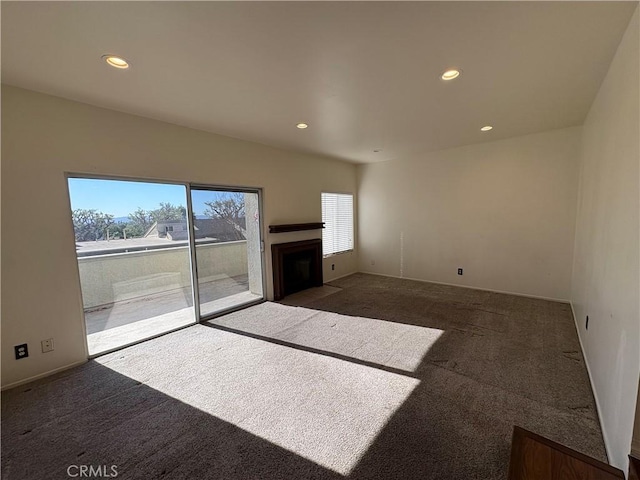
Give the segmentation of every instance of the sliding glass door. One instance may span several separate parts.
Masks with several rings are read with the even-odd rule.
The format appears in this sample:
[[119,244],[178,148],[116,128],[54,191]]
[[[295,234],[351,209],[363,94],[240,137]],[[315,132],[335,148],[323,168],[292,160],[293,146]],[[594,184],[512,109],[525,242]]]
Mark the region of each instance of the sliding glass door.
[[192,324],[202,319],[263,299],[263,285],[259,190],[232,190],[155,182],[69,177],[68,181],[78,266],[82,293],[88,349],[92,356],[110,351]]
[[205,187],[191,187],[191,194],[197,279],[200,318],[206,318],[237,307],[263,299],[263,285],[260,216],[260,201],[259,192],[255,190],[235,190]]
[[68,182],[89,354],[94,355],[109,351],[194,323],[196,319],[194,307],[187,215],[187,190],[186,185],[86,178],[69,178]]

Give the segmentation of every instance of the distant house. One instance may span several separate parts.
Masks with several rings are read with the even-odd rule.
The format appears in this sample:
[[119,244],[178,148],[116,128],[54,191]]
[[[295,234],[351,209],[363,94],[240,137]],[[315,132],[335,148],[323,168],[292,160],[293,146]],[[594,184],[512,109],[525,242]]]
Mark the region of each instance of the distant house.
[[[195,239],[209,239],[219,242],[223,242],[241,240],[245,239],[244,232],[246,225],[246,221],[244,217],[241,217],[236,224],[223,219],[218,218],[210,219],[195,219],[194,225]],[[148,229],[144,236],[146,238],[164,238],[175,241],[188,240],[188,228],[186,220],[171,220],[156,222]]]
[[176,241],[179,240],[188,240],[188,230],[186,220],[182,219],[180,220],[168,220],[154,223],[147,231],[144,236],[146,238],[165,238]]

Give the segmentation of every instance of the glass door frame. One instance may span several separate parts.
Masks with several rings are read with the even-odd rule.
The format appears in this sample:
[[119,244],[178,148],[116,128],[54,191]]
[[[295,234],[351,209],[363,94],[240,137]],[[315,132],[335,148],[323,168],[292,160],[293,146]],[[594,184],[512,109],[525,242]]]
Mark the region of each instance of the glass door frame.
[[[237,187],[226,185],[216,185],[154,178],[132,177],[117,175],[71,172],[64,172],[64,180],[66,188],[69,212],[72,212],[71,194],[68,184],[68,180],[73,178],[82,179],[109,180],[172,185],[185,187],[187,215],[187,226],[189,234],[189,249],[190,269],[192,288],[192,298],[194,310],[194,322],[186,325],[170,329],[164,332],[152,335],[143,339],[134,341],[96,354],[89,354],[87,326],[84,308],[82,310],[82,326],[86,356],[91,359],[189,327],[200,323],[204,323],[213,318],[266,301],[266,272],[265,247],[263,217],[263,189],[258,187]],[[259,217],[258,221],[262,290],[262,298],[222,310],[203,317],[200,312],[199,291],[195,245],[195,231],[194,218],[191,189],[237,192],[257,194],[258,198]],[[80,281],[80,274],[79,265],[76,258],[76,266],[78,278],[78,287],[82,298],[82,285]]]
[[[187,193],[188,197],[187,201],[188,217],[189,239],[191,259],[192,285],[195,285],[194,292],[194,302],[196,318],[196,323],[204,323],[212,319],[228,313],[261,303],[266,301],[265,244],[264,236],[263,213],[262,188],[254,187],[237,187],[226,185],[213,185],[209,184],[187,183]],[[247,302],[211,313],[204,316],[201,315],[198,270],[196,252],[194,212],[192,206],[192,197],[191,193],[192,189],[197,190],[224,192],[235,192],[256,194],[258,198],[258,221],[260,261],[261,268],[262,298]]]

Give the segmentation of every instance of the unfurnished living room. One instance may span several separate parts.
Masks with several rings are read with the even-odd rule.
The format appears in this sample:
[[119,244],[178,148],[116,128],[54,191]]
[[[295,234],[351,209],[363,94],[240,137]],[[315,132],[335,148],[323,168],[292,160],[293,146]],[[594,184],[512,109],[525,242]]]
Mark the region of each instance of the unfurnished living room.
[[2,1],[1,184],[2,480],[87,478],[264,480],[351,479],[515,480],[636,478],[640,452],[640,27],[638,1],[248,2],[58,2]]

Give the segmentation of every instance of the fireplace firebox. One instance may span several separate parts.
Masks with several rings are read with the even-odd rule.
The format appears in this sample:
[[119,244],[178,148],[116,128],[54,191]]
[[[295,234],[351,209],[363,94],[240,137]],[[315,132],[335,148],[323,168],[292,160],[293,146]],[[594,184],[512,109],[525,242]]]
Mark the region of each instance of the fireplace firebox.
[[317,239],[276,244],[272,244],[272,259],[274,287],[274,300],[280,300],[290,294],[309,288],[323,285],[322,258],[322,239]]

